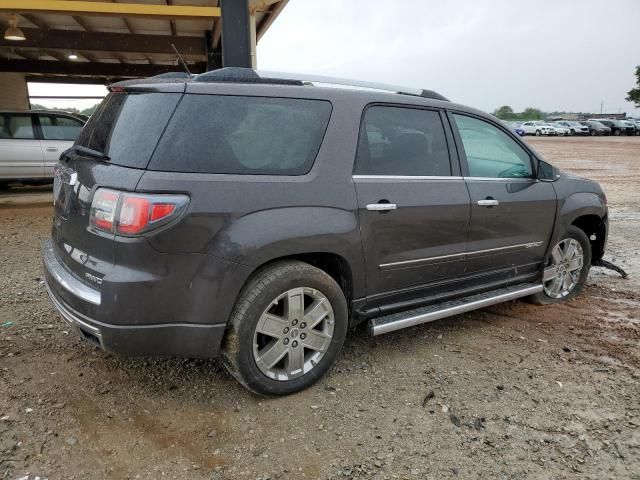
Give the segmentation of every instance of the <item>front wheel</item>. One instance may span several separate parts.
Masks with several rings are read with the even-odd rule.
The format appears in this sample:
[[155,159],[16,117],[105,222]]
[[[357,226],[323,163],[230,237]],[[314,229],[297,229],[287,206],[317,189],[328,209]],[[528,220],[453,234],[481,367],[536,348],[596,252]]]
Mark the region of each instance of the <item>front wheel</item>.
[[597,136],[597,132],[594,130],[593,129],[590,133],[591,136]]
[[530,298],[533,302],[539,304],[557,303],[575,297],[582,291],[586,283],[591,263],[591,246],[588,238],[582,230],[574,226],[570,226],[562,238],[552,249],[543,274],[543,290]]
[[619,136],[621,135],[621,131],[619,130],[615,130],[613,133],[614,136]]
[[347,333],[348,317],[347,303],[344,294],[333,278],[320,269],[299,261],[287,261],[277,263],[258,271],[241,292],[231,316],[229,328],[223,347],[223,360],[230,373],[242,384],[255,393],[263,395],[282,395],[297,392],[310,386],[326,373],[337,357]]
[[540,130],[536,130],[535,135],[537,136],[541,136],[541,134],[542,134]]

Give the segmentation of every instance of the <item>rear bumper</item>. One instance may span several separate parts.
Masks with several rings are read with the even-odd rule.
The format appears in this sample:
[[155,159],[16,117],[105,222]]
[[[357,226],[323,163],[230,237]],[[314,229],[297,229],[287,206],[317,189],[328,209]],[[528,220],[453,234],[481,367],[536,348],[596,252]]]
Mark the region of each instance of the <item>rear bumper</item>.
[[225,331],[225,324],[200,324],[178,323],[117,325],[96,320],[74,309],[64,297],[76,298],[83,303],[91,303],[98,308],[102,299],[99,292],[88,287],[68,272],[53,253],[50,241],[44,245],[43,256],[46,289],[52,303],[62,317],[81,337],[108,352],[127,355],[168,356],[177,356],[199,358],[208,358],[217,356]]

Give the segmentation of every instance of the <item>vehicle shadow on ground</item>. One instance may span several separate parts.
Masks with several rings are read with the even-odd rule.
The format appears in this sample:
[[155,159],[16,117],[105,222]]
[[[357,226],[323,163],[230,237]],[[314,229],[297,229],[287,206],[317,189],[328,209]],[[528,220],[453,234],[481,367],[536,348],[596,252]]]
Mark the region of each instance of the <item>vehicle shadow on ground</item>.
[[[178,400],[185,406],[215,402],[220,409],[233,408],[239,403],[255,404],[264,401],[278,401],[278,399],[255,395],[244,388],[227,372],[220,358],[208,359],[165,358],[159,357],[123,357],[106,353],[77,340],[78,360],[84,365],[82,358],[88,354],[95,357],[90,361],[99,381],[117,385],[117,390],[123,389],[134,395],[138,392],[147,398],[159,401]],[[527,304],[517,303],[511,305],[502,305],[445,319],[372,338],[367,331],[367,325],[363,324],[349,333],[338,360],[325,377],[305,392],[294,396],[309,396],[319,391],[332,389],[333,384],[366,382],[357,372],[364,366],[375,364],[381,369],[388,362],[396,360],[406,354],[430,356],[435,345],[453,336],[482,334],[481,330],[487,326],[487,317],[491,317],[491,324],[497,323],[526,314]]]

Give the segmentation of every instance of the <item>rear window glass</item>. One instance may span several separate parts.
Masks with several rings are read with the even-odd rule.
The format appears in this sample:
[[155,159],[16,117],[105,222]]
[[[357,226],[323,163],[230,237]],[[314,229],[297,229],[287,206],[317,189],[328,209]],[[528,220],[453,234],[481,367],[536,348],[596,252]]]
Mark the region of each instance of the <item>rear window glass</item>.
[[109,156],[112,163],[124,166],[139,168],[145,168],[154,149],[164,129],[180,98],[181,94],[175,93],[143,93],[138,94],[110,93],[90,119],[78,137],[76,144],[84,146],[103,153]]
[[159,144],[149,165],[150,170],[205,173],[242,174],[302,175],[310,170],[322,142],[331,112],[331,105],[328,101],[317,100],[210,95],[185,95],[178,107]]

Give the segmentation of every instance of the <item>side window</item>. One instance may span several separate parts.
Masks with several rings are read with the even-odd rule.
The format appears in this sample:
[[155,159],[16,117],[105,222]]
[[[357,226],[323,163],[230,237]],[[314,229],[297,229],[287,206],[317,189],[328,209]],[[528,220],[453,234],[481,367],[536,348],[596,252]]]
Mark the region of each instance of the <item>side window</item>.
[[6,116],[1,114],[0,115],[0,139],[6,139],[10,138],[9,129],[8,131],[9,125],[9,124]]
[[440,115],[435,111],[399,107],[381,106],[372,106],[365,111],[363,124],[361,129],[354,173],[362,175],[440,176],[451,176],[451,170],[448,148]]
[[32,123],[31,115],[11,115],[8,116],[8,124],[5,128],[5,133],[8,133],[7,138],[18,139],[34,139],[34,133]]
[[83,126],[81,122],[67,117],[63,117],[44,115],[39,115],[39,119],[42,131],[43,137],[46,140],[64,140],[75,141]]
[[488,122],[475,118],[462,115],[454,114],[455,121],[461,137],[465,152],[470,176],[475,177],[504,178],[529,178],[533,176],[533,171],[530,156],[519,144],[504,132]]

